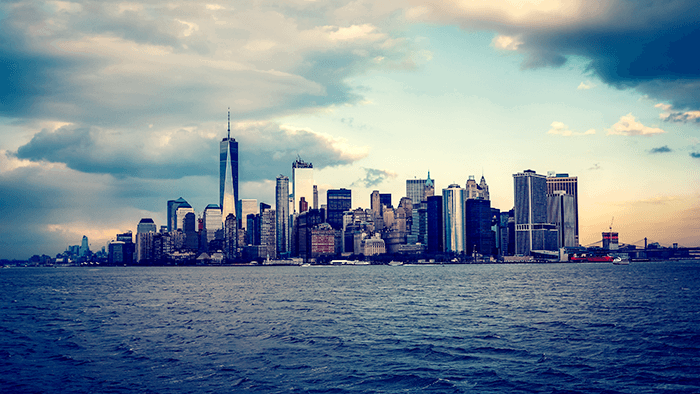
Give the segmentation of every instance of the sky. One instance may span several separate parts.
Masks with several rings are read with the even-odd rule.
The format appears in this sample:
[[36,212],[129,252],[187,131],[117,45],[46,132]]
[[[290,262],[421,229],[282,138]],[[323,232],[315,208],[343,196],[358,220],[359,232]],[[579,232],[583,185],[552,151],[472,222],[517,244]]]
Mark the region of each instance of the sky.
[[556,0],[262,1],[4,1],[0,5],[0,258],[25,259],[36,253],[54,256],[87,235],[95,251],[148,216],[164,226],[167,200],[184,197],[200,215],[207,204],[218,202],[218,142],[226,135],[227,109],[231,110],[231,135],[239,142],[240,196],[274,204],[274,180],[280,174],[291,176],[291,162],[298,156],[312,164],[322,204],[328,188],[351,188],[353,207],[368,207],[372,190],[391,193],[396,204],[405,193],[405,179],[435,178],[437,192],[455,182],[463,186],[470,175],[487,179],[493,207],[509,211],[513,206],[513,174],[529,169],[545,175],[549,170],[578,177],[581,245],[595,243],[612,224],[622,243],[659,242],[664,245],[700,246],[700,68],[697,63],[700,38],[700,9],[694,1]]

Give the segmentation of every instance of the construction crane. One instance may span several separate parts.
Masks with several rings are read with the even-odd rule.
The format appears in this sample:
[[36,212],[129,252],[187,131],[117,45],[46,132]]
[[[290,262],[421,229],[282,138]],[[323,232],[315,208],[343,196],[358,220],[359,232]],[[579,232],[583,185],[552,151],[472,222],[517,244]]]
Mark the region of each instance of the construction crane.
[[614,215],[611,220],[610,226],[609,227],[609,231],[612,232],[613,225],[614,219]]

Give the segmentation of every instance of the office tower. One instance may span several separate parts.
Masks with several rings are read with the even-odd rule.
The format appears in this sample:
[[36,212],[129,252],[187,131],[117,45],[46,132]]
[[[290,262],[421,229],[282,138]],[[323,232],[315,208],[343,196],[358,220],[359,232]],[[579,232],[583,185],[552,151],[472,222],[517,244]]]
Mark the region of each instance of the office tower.
[[493,255],[494,241],[494,234],[492,230],[492,213],[489,200],[479,199],[467,199],[465,203],[465,225],[466,253],[470,255],[475,253],[488,256]]
[[319,209],[318,196],[318,189],[317,185],[313,185],[313,204],[312,208],[315,209]]
[[339,230],[342,229],[343,223],[343,212],[351,210],[352,205],[351,196],[351,190],[342,188],[340,189],[331,189],[327,191],[327,223],[331,225],[333,229]]
[[428,253],[442,253],[444,250],[443,211],[442,196],[431,196],[427,198],[427,225]]
[[299,213],[306,212],[308,209],[308,204],[305,199],[305,197],[301,197],[299,201]]
[[170,232],[175,231],[182,226],[177,221],[176,211],[178,207],[183,204],[188,204],[181,196],[176,200],[169,200],[167,203],[167,213],[166,211],[167,219],[167,231]]
[[556,249],[556,226],[547,223],[547,185],[546,176],[537,174],[531,170],[526,170],[521,173],[514,174],[515,228],[515,255],[530,255],[532,251],[543,250],[551,251]]
[[86,256],[90,251],[88,241],[88,237],[84,235],[82,238],[82,241],[79,250],[79,254],[82,258],[82,256]]
[[370,198],[370,208],[375,216],[379,216],[381,213],[381,211],[380,194],[378,190],[375,190],[371,193]]
[[220,146],[220,203],[219,205],[222,209],[222,224],[230,213],[236,217],[240,216],[237,211],[239,195],[238,190],[238,142],[230,136],[230,110],[228,118],[228,133],[226,138],[222,139]]
[[299,208],[299,201],[303,196],[307,202],[312,201],[314,194],[314,190],[313,167],[312,163],[305,162],[299,157],[292,164],[292,194],[294,206],[291,212],[296,213],[302,212]]
[[124,249],[126,248],[124,242],[120,241],[111,241],[108,245],[108,263],[111,265],[121,265],[125,264],[125,254]]
[[576,223],[574,197],[562,190],[557,190],[552,193],[547,195],[547,212],[548,222],[556,225],[558,234],[557,243],[557,248],[568,247],[577,247],[575,235],[575,225]]
[[380,206],[385,206],[391,208],[393,208],[392,203],[392,198],[390,193],[381,193],[380,192],[379,197]]
[[407,240],[407,244],[412,244],[419,243],[423,245],[428,245],[428,226],[427,205],[427,201],[424,201],[418,204],[413,204],[411,228],[409,237]]
[[297,243],[296,249],[299,257],[301,257],[307,262],[311,256],[311,230],[318,225],[324,222],[323,214],[320,210],[312,209],[302,213],[298,217],[297,223],[298,231],[296,244]]
[[135,245],[133,242],[132,231],[128,231],[121,234],[116,234],[116,241],[124,243],[123,254],[123,264],[133,264],[133,258],[135,251]]
[[290,230],[289,225],[289,178],[283,175],[279,175],[276,179],[276,251],[278,256],[285,256],[289,251],[288,247],[289,243]]
[[410,179],[406,181],[406,197],[410,199],[414,204],[418,204],[423,201],[425,193],[425,179]]
[[206,236],[206,241],[207,245],[215,239],[216,231],[220,230],[224,227],[221,218],[222,212],[220,207],[215,204],[208,204],[203,213],[203,221],[204,229]]
[[229,261],[235,260],[237,256],[237,220],[233,213],[229,213],[226,217],[223,224],[224,230],[224,257]]
[[574,213],[575,221],[574,230],[575,246],[579,246],[579,225],[578,202],[578,198],[577,177],[571,177],[565,173],[561,174],[548,175],[547,180],[547,194],[552,195],[556,191],[564,191],[569,195],[573,196]]
[[246,219],[248,215],[258,213],[258,204],[257,199],[240,199],[241,223],[241,227],[247,231],[248,231],[248,228]]
[[445,252],[451,252],[460,253],[465,251],[465,236],[464,213],[465,191],[458,184],[451,184],[447,189],[443,189],[442,195],[443,199],[444,246]]
[[193,212],[189,212],[185,214],[183,221],[183,232],[185,236],[185,240],[184,247],[187,251],[198,251],[199,241],[196,228],[197,219]]
[[173,232],[179,229],[184,231],[183,226],[183,220],[187,213],[195,213],[194,209],[190,205],[190,204],[185,201],[180,203],[179,204],[176,210],[175,221],[176,226],[174,227]]
[[137,263],[152,262],[154,259],[154,254],[153,235],[156,230],[156,226],[154,222],[151,218],[142,218],[137,226],[136,245]]
[[477,184],[473,175],[470,175],[466,183],[465,191],[466,195],[466,199],[480,199],[489,200],[489,195],[488,186],[483,175],[479,184]]
[[277,251],[276,222],[276,214],[275,210],[269,209],[269,205],[267,205],[268,208],[263,210],[261,203],[260,224],[260,245],[265,246],[266,248],[266,258],[275,259],[277,258],[276,251]]
[[422,202],[423,201],[427,201],[428,197],[434,196],[434,191],[435,189],[434,182],[435,181],[430,178],[430,173],[428,170],[428,174],[424,187],[424,194]]

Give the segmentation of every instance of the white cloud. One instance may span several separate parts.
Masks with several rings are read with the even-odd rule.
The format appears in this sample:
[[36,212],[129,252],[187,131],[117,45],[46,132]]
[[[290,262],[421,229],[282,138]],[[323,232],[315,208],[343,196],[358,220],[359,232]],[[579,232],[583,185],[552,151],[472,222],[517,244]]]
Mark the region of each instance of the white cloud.
[[595,129],[590,129],[584,132],[577,132],[572,130],[566,125],[563,122],[555,121],[551,125],[552,128],[548,131],[548,134],[567,136],[572,136],[591,135],[595,134]]
[[659,114],[660,119],[671,122],[682,123],[693,123],[700,122],[700,111],[678,111],[673,109],[672,105],[661,103],[655,104],[655,108],[659,108],[665,112]]
[[659,128],[648,127],[637,121],[631,113],[621,117],[619,121],[612,125],[610,129],[606,129],[608,135],[622,135],[626,136],[647,135],[651,135],[665,133],[665,131]]
[[597,86],[589,81],[584,82],[586,83],[582,82],[578,85],[577,90],[588,90],[594,88],[595,86]]
[[505,50],[516,51],[523,43],[521,39],[517,36],[497,35],[492,41],[492,45],[497,48]]

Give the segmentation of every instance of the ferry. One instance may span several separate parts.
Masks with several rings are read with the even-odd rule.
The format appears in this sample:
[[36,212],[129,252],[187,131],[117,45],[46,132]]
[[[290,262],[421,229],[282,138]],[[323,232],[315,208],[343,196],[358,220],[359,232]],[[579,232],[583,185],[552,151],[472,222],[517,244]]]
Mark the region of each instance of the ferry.
[[608,255],[600,256],[583,255],[579,256],[572,256],[569,261],[576,262],[613,262],[614,258]]

